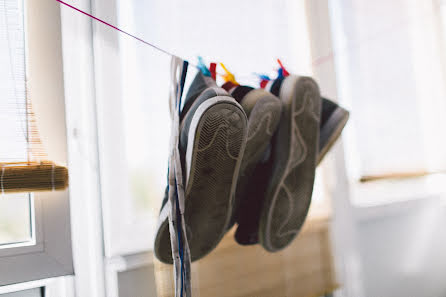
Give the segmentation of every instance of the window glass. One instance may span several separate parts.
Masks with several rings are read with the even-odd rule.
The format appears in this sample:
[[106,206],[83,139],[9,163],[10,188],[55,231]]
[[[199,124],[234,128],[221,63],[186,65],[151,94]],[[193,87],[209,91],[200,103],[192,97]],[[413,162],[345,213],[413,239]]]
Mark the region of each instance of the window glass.
[[31,226],[31,200],[28,194],[10,194],[0,199],[0,248],[11,244],[22,243],[30,241],[32,239]]
[[338,78],[338,86],[341,102],[351,110],[351,118],[348,127],[346,150],[349,168],[354,177],[377,176],[406,173],[420,174],[442,170],[446,168],[445,142],[439,128],[444,126],[444,115],[446,111],[445,68],[444,49],[439,10],[435,5],[436,1],[424,1],[420,0],[408,1],[402,0],[390,1],[344,0],[331,3],[331,13],[333,28],[334,56]]
[[[122,48],[123,90],[123,102],[125,145],[125,155],[128,166],[129,187],[133,201],[133,208],[135,213],[155,215],[159,212],[159,204],[163,197],[166,184],[170,134],[170,117],[167,96],[169,87],[168,72],[165,68],[169,61],[167,57],[124,36],[119,36]],[[150,70],[147,70],[146,66],[150,64]]]

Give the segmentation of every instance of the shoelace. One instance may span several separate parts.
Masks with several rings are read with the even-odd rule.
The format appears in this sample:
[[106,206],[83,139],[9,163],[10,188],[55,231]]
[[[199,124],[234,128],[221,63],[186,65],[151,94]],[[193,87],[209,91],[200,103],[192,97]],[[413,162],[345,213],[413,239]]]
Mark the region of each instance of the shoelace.
[[179,121],[181,101],[188,63],[177,57],[172,57],[171,62],[171,77],[170,102],[170,107],[172,123],[171,140],[170,144],[171,152],[169,160],[169,173],[168,194],[170,206],[169,219],[169,228],[171,241],[172,255],[174,264],[175,280],[175,297],[191,297],[191,278],[190,269],[191,263],[190,252],[186,232],[186,227],[184,217],[185,198],[181,162],[178,145],[180,129]]

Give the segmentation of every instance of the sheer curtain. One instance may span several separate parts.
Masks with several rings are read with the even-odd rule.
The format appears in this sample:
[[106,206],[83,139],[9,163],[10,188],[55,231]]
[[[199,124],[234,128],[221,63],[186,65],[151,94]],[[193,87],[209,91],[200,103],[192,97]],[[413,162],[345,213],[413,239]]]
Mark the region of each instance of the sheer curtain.
[[15,161],[28,161],[27,139],[28,135],[26,118],[27,116],[27,109],[25,83],[25,56],[24,33],[22,8],[21,1],[13,0],[0,0],[0,62],[1,66],[0,71],[0,136],[3,141],[0,147],[0,162]]
[[[0,0],[0,66],[0,113],[0,137],[1,141],[0,150],[0,163],[7,162],[23,162],[28,161],[28,148],[27,139],[28,135],[26,94],[25,81],[25,51],[22,1],[14,0]],[[2,190],[0,196],[0,246],[8,244],[31,240],[31,221],[32,201],[28,194],[12,194],[4,195]]]
[[334,56],[336,64],[341,102],[351,109],[351,122],[348,128],[347,143],[348,166],[354,178],[398,174],[424,174],[430,172],[446,170],[446,141],[441,136],[443,128],[446,124],[444,115],[446,108],[444,36],[442,34],[440,9],[437,1],[406,0],[386,1],[344,0],[332,4],[332,17],[335,49]]

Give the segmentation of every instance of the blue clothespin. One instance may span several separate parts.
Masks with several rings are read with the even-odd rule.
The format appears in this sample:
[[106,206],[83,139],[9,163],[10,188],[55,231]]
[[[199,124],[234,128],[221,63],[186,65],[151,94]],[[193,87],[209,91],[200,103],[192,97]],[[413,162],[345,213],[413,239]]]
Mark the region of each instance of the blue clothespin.
[[209,69],[207,67],[202,57],[200,56],[198,56],[198,63],[197,67],[202,73],[205,76],[211,77],[211,73]]
[[258,74],[259,78],[262,80],[267,80],[267,81],[271,80],[270,77],[264,74]]

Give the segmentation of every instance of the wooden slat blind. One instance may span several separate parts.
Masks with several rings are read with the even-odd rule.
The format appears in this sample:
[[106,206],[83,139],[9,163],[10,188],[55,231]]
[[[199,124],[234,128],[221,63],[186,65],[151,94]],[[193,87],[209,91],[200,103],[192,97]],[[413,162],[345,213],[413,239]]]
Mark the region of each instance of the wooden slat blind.
[[68,184],[68,171],[66,167],[59,166],[49,161],[46,152],[39,136],[38,126],[26,88],[26,58],[23,10],[23,2],[15,0],[0,0],[0,66],[0,115],[0,193],[45,191],[43,190],[57,190],[66,188]]

